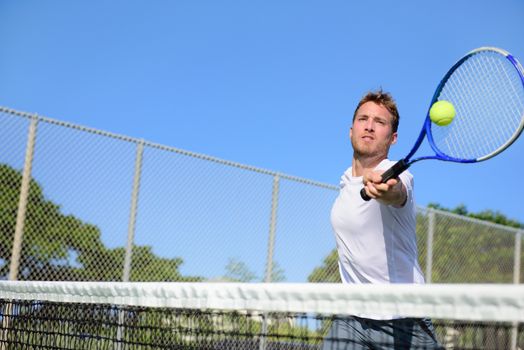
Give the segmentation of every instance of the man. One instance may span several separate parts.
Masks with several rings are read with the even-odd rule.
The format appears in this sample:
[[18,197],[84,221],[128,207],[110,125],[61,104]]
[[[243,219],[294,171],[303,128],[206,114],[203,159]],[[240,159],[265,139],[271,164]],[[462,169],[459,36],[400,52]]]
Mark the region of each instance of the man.
[[[390,146],[396,143],[399,115],[395,102],[390,94],[379,91],[369,93],[362,98],[354,113],[350,136],[353,151],[352,166],[342,175],[340,192],[332,208],[331,220],[336,239],[339,261],[339,269],[343,283],[359,284],[424,283],[424,278],[418,263],[418,258],[415,229],[416,225],[416,211],[413,193],[413,177],[407,170],[398,177],[381,184],[381,174],[396,163],[387,159]],[[430,319],[399,319],[391,315],[356,315],[349,318],[335,321],[324,343],[323,349],[407,349],[413,348],[440,349]],[[365,202],[359,194],[364,185],[366,193],[373,199]],[[329,338],[342,338],[341,342],[333,341]]]

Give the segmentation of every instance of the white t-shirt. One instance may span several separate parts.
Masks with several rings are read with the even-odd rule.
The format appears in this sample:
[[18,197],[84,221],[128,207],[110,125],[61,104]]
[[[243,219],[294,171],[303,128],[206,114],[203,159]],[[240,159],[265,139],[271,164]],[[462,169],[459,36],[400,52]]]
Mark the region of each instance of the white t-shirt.
[[[418,256],[416,240],[416,210],[413,195],[413,177],[407,170],[401,174],[400,178],[407,190],[407,203],[401,208],[385,205],[375,200],[365,201],[360,197],[360,191],[363,186],[362,177],[353,177],[351,167],[342,175],[340,192],[333,206],[331,213],[331,222],[335,234],[338,253],[340,274],[343,282],[355,284],[368,283],[415,283],[420,284],[424,283],[424,278],[418,262]],[[395,162],[385,159],[375,169],[388,170]]]

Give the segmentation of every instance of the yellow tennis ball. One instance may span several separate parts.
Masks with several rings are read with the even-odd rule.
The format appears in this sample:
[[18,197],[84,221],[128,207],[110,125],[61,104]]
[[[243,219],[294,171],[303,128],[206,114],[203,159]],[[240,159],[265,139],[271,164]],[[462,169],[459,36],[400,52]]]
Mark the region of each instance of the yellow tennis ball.
[[455,109],[452,103],[444,100],[440,100],[432,105],[429,113],[431,121],[436,124],[440,126],[445,126],[451,123],[455,117],[456,113]]

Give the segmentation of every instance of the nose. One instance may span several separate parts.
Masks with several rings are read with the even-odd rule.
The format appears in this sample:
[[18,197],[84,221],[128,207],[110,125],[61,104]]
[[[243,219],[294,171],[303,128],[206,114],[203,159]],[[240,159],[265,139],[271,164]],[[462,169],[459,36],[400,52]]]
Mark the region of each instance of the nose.
[[371,118],[367,120],[365,124],[365,130],[369,131],[373,131],[374,129],[374,122]]

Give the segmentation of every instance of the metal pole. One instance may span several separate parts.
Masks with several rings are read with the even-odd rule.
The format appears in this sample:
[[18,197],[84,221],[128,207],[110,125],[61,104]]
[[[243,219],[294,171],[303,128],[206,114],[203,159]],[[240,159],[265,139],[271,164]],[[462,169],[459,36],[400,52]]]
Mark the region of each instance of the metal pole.
[[[131,199],[131,204],[128,228],[128,236],[125,254],[123,276],[122,281],[127,283],[130,279],[132,257],[132,253],[134,242],[135,228],[140,184],[142,164],[144,143],[143,140],[137,142],[135,163],[134,178]],[[119,311],[118,318],[119,321],[117,331],[117,344],[116,349],[119,350],[122,348],[123,331],[123,325],[125,321],[125,315],[123,311]]]
[[33,159],[38,118],[35,114],[31,120],[29,128],[24,165],[17,216],[13,244],[9,274],[9,280],[18,280],[24,227],[29,193]]
[[278,203],[279,189],[279,176],[275,175],[273,178],[272,196],[272,200],[270,222],[270,227],[268,245],[267,263],[266,264],[265,282],[268,283],[272,281],[273,265],[274,246],[276,230],[277,216]]
[[[520,284],[521,258],[522,236],[522,231],[518,231],[515,235],[515,242],[514,261],[513,284]],[[518,328],[518,323],[514,323],[512,327],[511,335],[511,339],[510,350],[517,350]]]
[[138,201],[140,183],[144,144],[142,140],[137,143],[136,153],[134,177],[133,189],[132,190],[130,214],[129,222],[128,227],[128,236],[126,249],[125,253],[125,257],[123,275],[123,282],[128,282],[130,279],[131,268],[132,258],[132,253],[134,242],[135,229]]
[[522,239],[522,235],[523,231],[518,231],[515,235],[515,242],[514,263],[513,284],[519,284],[520,282],[521,264],[521,253]]
[[426,260],[426,283],[432,283],[432,274],[433,252],[434,231],[435,227],[435,212],[430,208],[428,208],[428,230],[426,248],[427,253]]
[[[19,271],[22,244],[24,227],[29,193],[33,159],[34,155],[34,149],[38,119],[36,115],[32,117],[29,127],[24,166],[22,177],[20,193],[12,251],[10,265],[9,275],[8,279],[12,281],[17,280]],[[12,304],[8,303],[2,309],[4,316],[2,320],[2,326],[3,330],[1,338],[2,342],[0,349],[4,350],[6,346],[12,312]]]
[[[277,214],[278,205],[279,187],[279,175],[275,175],[273,178],[272,195],[272,199],[270,219],[270,227],[268,241],[268,252],[267,257],[265,278],[264,281],[269,284],[272,281],[273,267],[274,245],[276,232]],[[264,313],[262,316],[263,317],[262,326],[262,330],[259,345],[259,350],[266,350],[266,340],[268,327],[267,320],[267,314]]]

